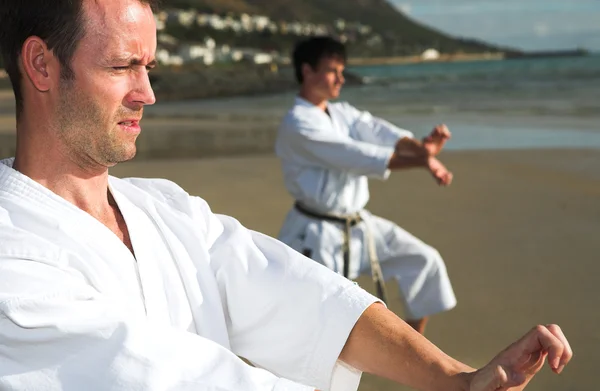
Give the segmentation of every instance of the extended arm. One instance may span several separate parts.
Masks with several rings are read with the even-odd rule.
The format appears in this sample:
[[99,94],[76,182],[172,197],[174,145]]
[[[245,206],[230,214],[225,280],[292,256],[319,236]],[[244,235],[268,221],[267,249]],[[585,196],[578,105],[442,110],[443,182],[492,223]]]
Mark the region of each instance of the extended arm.
[[419,390],[444,391],[464,390],[468,380],[464,374],[475,370],[451,358],[381,304],[374,304],[366,310],[356,324],[340,356],[341,360],[360,370],[404,384]]
[[566,338],[557,325],[537,326],[496,356],[488,365],[476,371],[472,368],[448,356],[407,325],[393,313],[380,304],[372,304],[361,316],[352,331],[340,356],[341,360],[358,369],[370,373],[425,391],[489,391],[522,390],[542,367],[547,357],[553,372],[560,373],[572,357],[573,353]]

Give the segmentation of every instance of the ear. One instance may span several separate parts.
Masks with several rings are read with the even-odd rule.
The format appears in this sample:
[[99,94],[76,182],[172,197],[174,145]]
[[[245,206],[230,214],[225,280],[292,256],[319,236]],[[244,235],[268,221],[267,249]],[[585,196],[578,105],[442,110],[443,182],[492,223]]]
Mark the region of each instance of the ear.
[[59,69],[55,69],[54,54],[48,48],[45,42],[40,38],[36,36],[30,36],[23,44],[21,55],[21,61],[24,73],[35,88],[41,92],[47,92],[53,84],[53,78],[58,76]]
[[301,68],[303,77],[305,79],[314,72],[314,71],[311,66],[307,63],[303,63]]

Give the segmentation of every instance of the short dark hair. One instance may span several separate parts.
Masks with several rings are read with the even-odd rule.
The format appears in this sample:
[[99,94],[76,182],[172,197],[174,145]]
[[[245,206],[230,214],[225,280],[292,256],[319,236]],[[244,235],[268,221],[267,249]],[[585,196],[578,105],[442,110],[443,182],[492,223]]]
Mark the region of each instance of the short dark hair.
[[316,69],[321,59],[331,57],[340,58],[345,64],[347,60],[346,48],[341,42],[331,37],[325,36],[316,36],[304,40],[297,43],[293,52],[293,62],[297,81],[301,84],[303,83],[302,66],[304,64],[309,64],[312,69]]
[[[53,50],[61,65],[61,77],[68,80],[73,78],[71,60],[79,42],[84,37],[83,0],[0,0],[0,51],[6,71],[10,78],[15,96],[17,108],[17,114],[22,110],[23,102],[21,87],[21,75],[18,65],[22,47],[27,38],[34,35],[45,41],[49,48]],[[143,3],[150,5],[154,12],[158,7],[158,0],[138,0]]]

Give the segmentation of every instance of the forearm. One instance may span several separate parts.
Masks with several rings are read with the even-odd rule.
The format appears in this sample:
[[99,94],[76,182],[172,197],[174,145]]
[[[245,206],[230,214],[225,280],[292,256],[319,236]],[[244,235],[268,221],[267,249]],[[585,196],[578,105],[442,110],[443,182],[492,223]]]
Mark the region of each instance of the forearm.
[[399,154],[396,150],[392,155],[388,163],[388,169],[392,170],[407,169],[412,168],[427,167],[428,163],[428,156],[407,156]]
[[425,147],[422,142],[412,137],[403,137],[397,141],[394,147],[397,154],[402,156],[411,157],[422,157],[429,156],[429,151]]
[[468,391],[469,375],[474,369],[448,356],[381,304],[373,304],[363,314],[354,327],[340,355],[340,359],[346,363],[362,371],[386,378],[419,390],[428,391]]

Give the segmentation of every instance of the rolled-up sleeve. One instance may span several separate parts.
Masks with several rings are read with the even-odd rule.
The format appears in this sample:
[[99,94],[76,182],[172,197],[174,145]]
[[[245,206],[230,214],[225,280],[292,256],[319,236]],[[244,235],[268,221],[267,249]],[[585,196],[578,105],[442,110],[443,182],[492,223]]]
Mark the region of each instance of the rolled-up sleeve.
[[353,327],[366,308],[378,300],[352,282],[303,256],[277,240],[247,229],[234,219],[226,216],[213,215],[211,226],[221,226],[211,246],[211,266],[216,276],[225,307],[232,350],[237,354],[281,377],[312,386],[321,390],[357,390],[361,372],[338,361],[339,356]]

